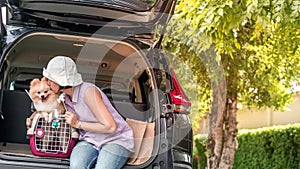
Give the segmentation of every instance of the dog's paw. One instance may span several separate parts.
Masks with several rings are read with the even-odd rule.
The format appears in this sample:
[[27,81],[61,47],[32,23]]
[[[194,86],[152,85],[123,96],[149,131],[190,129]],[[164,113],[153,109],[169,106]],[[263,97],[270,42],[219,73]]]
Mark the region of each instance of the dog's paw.
[[29,129],[31,126],[32,120],[30,118],[26,118],[26,125]]
[[46,112],[42,112],[41,114],[45,121],[48,123],[50,122],[49,119],[49,114]]

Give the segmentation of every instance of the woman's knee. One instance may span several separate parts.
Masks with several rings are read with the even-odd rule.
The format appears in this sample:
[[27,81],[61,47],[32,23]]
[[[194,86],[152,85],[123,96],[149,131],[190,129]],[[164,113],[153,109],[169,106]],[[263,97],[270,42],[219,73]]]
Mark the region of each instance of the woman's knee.
[[115,144],[108,144],[110,145],[105,145],[100,152],[97,162],[96,167],[96,169],[105,169],[109,168],[118,169],[122,167],[127,162],[129,154],[129,151],[123,147],[119,145]]
[[98,156],[98,150],[94,149],[92,145],[91,144],[84,141],[80,142],[74,147],[74,148],[71,154],[70,161],[70,169],[87,169],[91,167],[95,162]]

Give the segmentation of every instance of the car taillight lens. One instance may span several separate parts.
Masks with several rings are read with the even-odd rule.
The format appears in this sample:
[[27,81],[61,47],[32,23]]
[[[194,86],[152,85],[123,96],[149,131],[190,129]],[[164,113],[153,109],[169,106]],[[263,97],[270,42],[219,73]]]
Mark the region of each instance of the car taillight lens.
[[191,103],[187,96],[186,96],[177,79],[175,73],[173,69],[171,69],[171,73],[173,84],[173,89],[170,93],[173,105],[174,105],[174,111],[178,113],[182,113],[189,114],[190,112],[191,107]]

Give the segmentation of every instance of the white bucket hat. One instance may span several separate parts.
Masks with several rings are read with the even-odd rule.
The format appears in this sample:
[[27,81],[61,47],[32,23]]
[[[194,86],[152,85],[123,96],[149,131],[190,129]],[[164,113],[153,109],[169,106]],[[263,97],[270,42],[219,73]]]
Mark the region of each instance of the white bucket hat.
[[56,56],[49,61],[47,66],[48,67],[43,69],[43,76],[55,82],[61,86],[76,86],[81,84],[82,83],[83,83],[81,75],[77,71],[76,65],[74,61],[71,58],[63,56]]

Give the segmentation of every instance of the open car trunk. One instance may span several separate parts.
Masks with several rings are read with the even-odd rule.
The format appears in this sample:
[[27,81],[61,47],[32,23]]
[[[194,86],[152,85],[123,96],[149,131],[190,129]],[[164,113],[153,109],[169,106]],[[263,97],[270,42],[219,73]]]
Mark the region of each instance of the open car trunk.
[[151,160],[151,156],[158,153],[158,147],[155,147],[159,141],[159,137],[154,137],[159,131],[160,124],[154,119],[159,119],[158,100],[157,95],[153,94],[153,90],[156,85],[152,70],[147,61],[141,48],[147,49],[147,45],[136,46],[129,40],[118,40],[107,37],[95,37],[89,38],[84,36],[42,32],[28,32],[18,38],[18,42],[8,48],[3,55],[7,65],[3,82],[1,86],[2,112],[4,119],[0,119],[0,160],[10,165],[17,166],[19,162],[21,166],[32,166],[36,165],[40,167],[51,168],[68,168],[69,158],[44,157],[34,156],[30,149],[29,139],[26,134],[27,130],[25,123],[26,119],[31,113],[31,101],[25,90],[29,90],[29,83],[34,78],[41,78],[43,69],[51,58],[58,55],[70,56],[76,63],[84,81],[95,83],[105,93],[122,116],[126,119],[131,119],[148,124],[153,124],[152,131],[153,134],[152,139],[151,146],[142,145],[151,149],[150,154],[137,164],[128,164],[124,167],[131,167],[136,168],[138,164],[142,168]]

